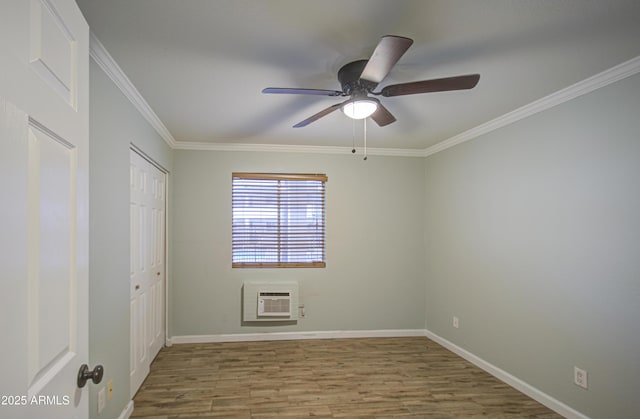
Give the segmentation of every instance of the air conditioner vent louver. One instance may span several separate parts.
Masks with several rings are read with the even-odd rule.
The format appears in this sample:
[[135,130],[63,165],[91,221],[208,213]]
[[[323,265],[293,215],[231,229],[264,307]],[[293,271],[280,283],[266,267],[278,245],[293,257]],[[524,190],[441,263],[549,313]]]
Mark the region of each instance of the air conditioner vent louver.
[[291,295],[290,291],[275,292],[265,291],[260,291],[258,294],[258,310],[257,314],[262,317],[267,316],[291,316]]

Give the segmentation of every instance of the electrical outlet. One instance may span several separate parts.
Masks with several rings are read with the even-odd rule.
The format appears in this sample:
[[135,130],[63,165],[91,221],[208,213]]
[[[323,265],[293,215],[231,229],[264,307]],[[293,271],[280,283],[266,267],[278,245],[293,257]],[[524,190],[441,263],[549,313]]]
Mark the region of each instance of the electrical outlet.
[[588,378],[587,371],[581,369],[576,366],[574,366],[574,383],[579,386],[585,389],[589,388],[588,387]]
[[111,400],[113,396],[113,384],[112,380],[108,380],[110,381],[107,384],[107,400]]
[[453,319],[453,327],[455,328],[459,328],[459,321],[458,317],[454,316]]
[[101,414],[105,407],[106,403],[106,399],[105,388],[103,387],[98,393],[98,404],[97,408],[98,414]]
[[304,318],[306,317],[305,306],[304,304],[298,306],[299,310],[299,318]]

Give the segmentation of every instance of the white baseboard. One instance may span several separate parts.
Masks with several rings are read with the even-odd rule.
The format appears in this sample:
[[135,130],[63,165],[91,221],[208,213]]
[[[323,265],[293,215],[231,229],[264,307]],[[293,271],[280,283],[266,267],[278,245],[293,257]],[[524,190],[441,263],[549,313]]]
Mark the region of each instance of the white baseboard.
[[[370,330],[336,331],[296,332],[273,332],[238,334],[194,335],[174,336],[167,339],[168,346],[174,344],[203,343],[240,342],[282,340],[326,339],[347,338],[409,337],[424,336],[434,341],[521,392],[565,417],[569,419],[589,419],[587,416],[494,365],[432,332],[425,329],[397,329],[395,330]],[[133,402],[131,402],[131,413],[133,410]],[[121,419],[125,419],[129,417],[121,416]]]
[[131,416],[134,410],[134,404],[133,400],[130,400],[128,404],[125,407],[125,408],[120,415],[118,419],[129,419]]
[[305,332],[275,332],[236,334],[202,335],[196,335],[174,336],[167,340],[172,344],[197,343],[241,342],[246,341],[294,340],[317,339],[352,338],[398,337],[402,337],[425,336],[425,329],[391,329],[389,330],[366,330],[344,331],[327,331]]
[[534,387],[518,378],[464,349],[428,330],[425,330],[425,336],[446,348],[475,365],[507,384],[565,417],[569,419],[589,419],[587,416]]

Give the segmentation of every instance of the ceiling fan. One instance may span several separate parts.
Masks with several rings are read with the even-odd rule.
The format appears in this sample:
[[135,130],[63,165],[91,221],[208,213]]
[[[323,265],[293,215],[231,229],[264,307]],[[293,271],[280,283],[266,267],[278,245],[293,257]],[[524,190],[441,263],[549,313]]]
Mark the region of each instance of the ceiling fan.
[[378,91],[374,91],[402,56],[413,43],[412,39],[400,36],[388,35],[381,38],[369,60],[360,60],[348,63],[338,70],[338,79],[343,90],[308,89],[304,88],[279,88],[271,87],[263,89],[261,93],[270,94],[293,94],[344,97],[349,96],[347,100],[329,107],[296,124],[294,128],[304,127],[340,108],[348,116],[354,119],[362,119],[370,117],[380,126],[385,126],[396,121],[395,117],[383,106],[379,99],[369,95],[388,97],[446,91],[470,89],[476,86],[480,78],[480,74],[474,74],[388,85]]

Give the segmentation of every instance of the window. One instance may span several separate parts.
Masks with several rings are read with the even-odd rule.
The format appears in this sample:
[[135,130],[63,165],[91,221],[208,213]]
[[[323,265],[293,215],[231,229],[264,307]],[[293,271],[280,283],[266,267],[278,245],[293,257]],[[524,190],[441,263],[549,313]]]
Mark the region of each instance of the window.
[[325,267],[325,191],[326,175],[239,173],[232,173],[232,267]]

